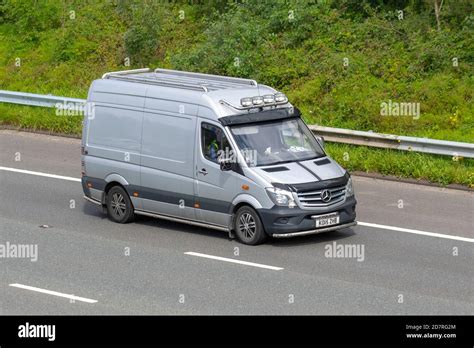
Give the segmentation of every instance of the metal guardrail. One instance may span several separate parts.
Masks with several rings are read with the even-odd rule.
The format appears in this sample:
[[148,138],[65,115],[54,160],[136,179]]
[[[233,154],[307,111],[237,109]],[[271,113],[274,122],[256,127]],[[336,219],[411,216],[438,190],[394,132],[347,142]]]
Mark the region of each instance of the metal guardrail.
[[57,103],[66,104],[85,104],[87,100],[81,99],[64,97],[58,96],[37,94],[21,92],[14,92],[10,91],[0,90],[0,102],[17,104],[33,106],[50,107],[55,107]]
[[[336,128],[313,125],[308,126],[315,134],[325,137],[325,141],[373,147],[401,150],[459,157],[474,158],[474,143],[469,143],[448,141],[424,138],[403,136]],[[0,102],[33,106],[54,107],[59,103],[64,104],[85,104],[87,100],[66,97],[0,90]]]
[[459,157],[474,158],[474,144],[461,142],[448,141],[425,138],[403,136],[345,129],[320,126],[310,124],[309,128],[316,134],[324,137],[324,139],[330,142],[344,143],[348,144],[401,150]]

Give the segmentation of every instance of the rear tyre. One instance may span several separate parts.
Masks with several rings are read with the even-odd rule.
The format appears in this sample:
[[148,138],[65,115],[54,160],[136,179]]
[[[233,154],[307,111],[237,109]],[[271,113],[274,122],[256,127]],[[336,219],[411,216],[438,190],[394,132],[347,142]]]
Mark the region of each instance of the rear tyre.
[[134,217],[134,208],[131,201],[129,196],[123,188],[119,186],[113,186],[109,191],[107,195],[106,204],[107,208],[108,216],[112,221],[119,223],[127,223],[133,221]]
[[257,245],[263,243],[267,238],[267,237],[260,219],[256,211],[252,208],[248,206],[244,206],[239,208],[235,215],[234,224],[234,230],[240,242],[249,245]]

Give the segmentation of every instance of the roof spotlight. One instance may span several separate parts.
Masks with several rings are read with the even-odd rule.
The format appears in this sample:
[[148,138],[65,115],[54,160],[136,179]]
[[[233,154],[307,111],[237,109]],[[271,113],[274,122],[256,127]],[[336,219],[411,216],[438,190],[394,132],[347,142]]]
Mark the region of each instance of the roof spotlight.
[[248,107],[252,105],[252,98],[248,97],[246,97],[241,99],[241,105],[244,107]]
[[261,105],[265,102],[264,101],[263,97],[259,96],[256,96],[252,98],[253,105]]
[[274,95],[275,99],[276,102],[279,103],[284,103],[288,102],[288,99],[286,95],[280,92],[279,92]]
[[265,95],[263,96],[263,100],[265,104],[271,104],[275,103],[275,96],[271,94],[269,95]]

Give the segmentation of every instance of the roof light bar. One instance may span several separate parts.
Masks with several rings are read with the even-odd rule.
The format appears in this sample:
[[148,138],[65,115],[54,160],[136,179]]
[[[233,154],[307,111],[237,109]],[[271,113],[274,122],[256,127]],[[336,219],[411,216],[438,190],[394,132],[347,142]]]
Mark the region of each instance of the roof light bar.
[[262,106],[268,106],[273,105],[284,104],[288,102],[288,99],[286,95],[280,92],[276,93],[262,96],[247,97],[241,98],[240,103],[243,109]]

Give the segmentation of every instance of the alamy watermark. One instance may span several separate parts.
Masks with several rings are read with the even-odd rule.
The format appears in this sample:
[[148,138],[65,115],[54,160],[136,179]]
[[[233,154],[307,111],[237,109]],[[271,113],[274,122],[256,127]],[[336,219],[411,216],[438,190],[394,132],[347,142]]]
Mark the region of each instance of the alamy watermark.
[[420,103],[414,102],[395,102],[389,99],[388,102],[382,102],[380,105],[380,116],[409,116],[416,120],[420,118]]
[[95,104],[90,102],[83,103],[79,102],[59,102],[55,104],[56,113],[57,116],[81,116],[86,115],[89,119],[93,119],[95,115]]
[[0,244],[0,259],[5,258],[24,258],[28,259],[29,258],[31,262],[36,262],[38,259],[38,244],[12,244],[8,241],[4,244]]
[[239,163],[243,161],[247,163],[247,164],[251,166],[255,166],[257,162],[257,151],[255,150],[245,149],[240,151],[242,157],[238,156],[237,152],[227,147],[224,149],[218,150],[217,155],[218,163],[222,162],[231,163]]
[[325,258],[355,258],[359,262],[365,261],[365,248],[364,244],[337,244],[336,242],[332,242],[334,243],[325,245]]
[[55,341],[56,333],[56,325],[41,325],[31,324],[27,321],[25,324],[18,327],[18,338],[45,338],[49,341]]

